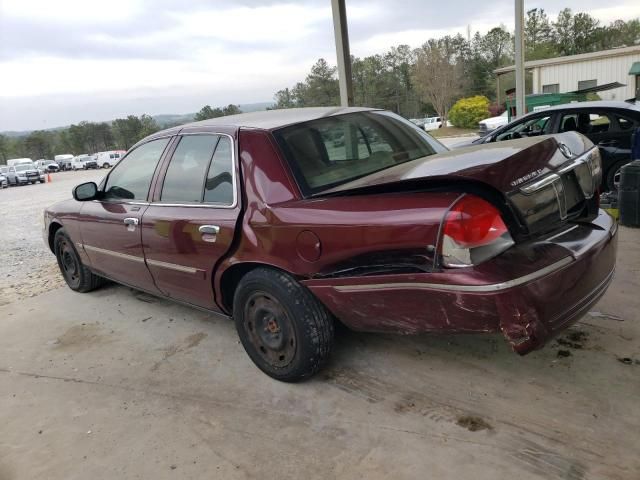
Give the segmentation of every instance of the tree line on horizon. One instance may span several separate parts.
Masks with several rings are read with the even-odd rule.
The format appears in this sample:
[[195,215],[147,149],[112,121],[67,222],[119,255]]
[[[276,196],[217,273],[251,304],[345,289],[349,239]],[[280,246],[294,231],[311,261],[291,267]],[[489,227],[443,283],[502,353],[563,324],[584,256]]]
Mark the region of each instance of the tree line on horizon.
[[[52,130],[36,130],[24,136],[12,137],[0,134],[0,164],[5,164],[7,159],[16,158],[51,159],[58,154],[72,154],[95,153],[99,151],[116,150],[127,150],[141,139],[164,128],[168,128],[175,125],[171,124],[160,125],[151,116],[144,114],[140,116],[131,115],[108,122],[91,122],[85,121],[63,128]],[[241,113],[238,105],[231,104],[225,107],[213,107],[206,105],[193,116],[195,121]]]
[[[484,34],[450,35],[427,40],[421,47],[413,49],[406,45],[393,46],[386,53],[373,55],[362,58],[352,56],[352,74],[355,105],[388,109],[408,118],[414,118],[435,113],[446,119],[451,106],[461,98],[477,96],[487,97],[492,102],[496,102],[496,83],[494,70],[514,63],[514,35],[501,24]],[[637,44],[640,40],[640,20],[635,19],[628,21],[618,20],[603,26],[595,17],[583,12],[574,14],[571,9],[564,8],[553,21],[543,9],[535,8],[526,12],[525,27],[525,60],[536,60],[590,52]],[[275,104],[273,108],[288,108],[312,106],[329,106],[339,104],[339,90],[336,68],[321,58],[312,67],[305,79],[288,88],[280,89],[274,96]],[[500,87],[505,90],[515,85],[514,75],[505,75]],[[531,79],[529,74],[526,88],[531,92]],[[498,110],[500,106],[494,105],[490,110]]]

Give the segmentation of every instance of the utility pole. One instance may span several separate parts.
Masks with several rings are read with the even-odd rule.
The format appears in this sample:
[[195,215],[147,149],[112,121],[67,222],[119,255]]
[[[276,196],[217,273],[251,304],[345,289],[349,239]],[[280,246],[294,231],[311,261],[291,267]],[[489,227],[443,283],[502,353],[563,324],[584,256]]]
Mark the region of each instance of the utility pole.
[[524,17],[524,0],[515,0],[515,73],[516,87],[515,91],[516,99],[516,118],[520,117],[525,114],[525,81],[524,58],[524,37],[523,33]]
[[352,74],[347,22],[345,0],[331,0],[337,58],[338,74],[341,106],[346,107],[353,105],[353,95]]

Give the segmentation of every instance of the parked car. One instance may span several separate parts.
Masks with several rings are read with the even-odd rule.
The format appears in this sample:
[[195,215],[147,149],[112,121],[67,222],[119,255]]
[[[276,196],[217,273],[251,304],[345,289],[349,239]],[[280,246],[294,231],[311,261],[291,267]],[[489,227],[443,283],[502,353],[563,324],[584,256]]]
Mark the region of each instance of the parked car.
[[424,119],[424,129],[427,131],[435,130],[441,128],[442,126],[442,122],[440,117],[428,117]]
[[483,144],[520,138],[572,131],[577,131],[586,136],[599,147],[602,160],[603,172],[601,190],[606,191],[615,190],[615,179],[619,174],[620,168],[631,161],[631,136],[636,127],[640,126],[640,107],[632,103],[609,101],[593,101],[558,105],[528,114],[479,139],[454,145],[454,149],[472,144]]
[[73,160],[74,156],[75,155],[67,154],[59,154],[61,155],[56,155],[54,156],[54,160],[58,165],[61,171],[70,170],[71,170],[71,161]]
[[508,111],[504,111],[501,115],[492,117],[482,120],[478,124],[478,134],[482,137],[507,124],[508,124]]
[[111,151],[99,152],[95,154],[96,161],[99,168],[110,168],[114,166],[127,152],[122,150],[118,150],[116,151]]
[[0,188],[2,188],[3,189],[8,187],[8,181],[6,175],[2,172],[0,170]]
[[53,173],[59,171],[59,165],[55,162],[52,160],[48,160],[42,159],[35,162],[36,167],[48,173]]
[[94,156],[85,154],[74,157],[71,161],[71,169],[75,171],[76,170],[81,170],[96,169],[98,168],[98,164]]
[[[267,374],[282,381],[298,381],[318,371],[331,353],[335,319],[355,330],[412,334],[423,332],[502,332],[515,351],[524,354],[538,348],[580,318],[602,296],[613,278],[618,229],[611,217],[598,208],[600,153],[587,138],[575,132],[450,151],[414,124],[388,111],[360,108],[309,108],[247,113],[167,129],[141,140],[100,183],[82,183],[73,190],[73,198],[45,210],[44,240],[55,255],[69,288],[86,293],[98,287],[105,278],[217,313],[232,316],[241,341],[252,361]],[[336,131],[344,132],[345,143],[335,146]]]
[[20,163],[8,167],[7,178],[9,185],[25,185],[29,183],[33,184],[37,182],[44,183],[45,181],[44,172],[40,170],[32,163]]

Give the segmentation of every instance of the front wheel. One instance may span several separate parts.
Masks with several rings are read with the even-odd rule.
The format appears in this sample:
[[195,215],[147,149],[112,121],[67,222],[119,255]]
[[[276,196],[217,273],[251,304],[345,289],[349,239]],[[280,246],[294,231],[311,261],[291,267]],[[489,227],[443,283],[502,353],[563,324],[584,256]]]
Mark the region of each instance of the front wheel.
[[233,311],[234,321],[241,341],[247,353],[258,368],[274,379],[287,382],[295,382],[311,376],[321,369],[329,357],[333,343],[334,331],[333,319],[327,310],[311,293],[288,274],[268,268],[258,268],[243,276],[234,294]]
[[106,169],[110,168],[110,164],[105,162],[103,165],[103,168]]
[[64,229],[60,228],[56,233],[54,239],[54,250],[60,270],[68,286],[73,290],[78,292],[85,293],[95,289],[101,285],[104,281],[102,278],[94,274],[83,264],[71,240],[66,233]]

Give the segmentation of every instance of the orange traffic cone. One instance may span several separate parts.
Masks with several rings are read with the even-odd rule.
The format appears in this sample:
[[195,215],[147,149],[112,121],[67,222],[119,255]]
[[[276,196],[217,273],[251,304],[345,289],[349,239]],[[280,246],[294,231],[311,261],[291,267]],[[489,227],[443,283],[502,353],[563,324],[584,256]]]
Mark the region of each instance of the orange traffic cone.
[[51,174],[49,172],[47,175],[47,182],[50,183],[52,182]]

